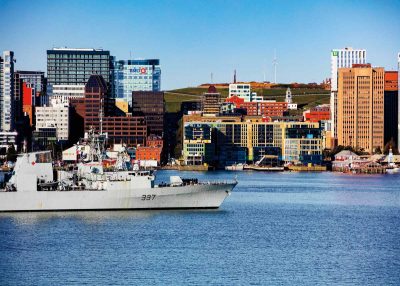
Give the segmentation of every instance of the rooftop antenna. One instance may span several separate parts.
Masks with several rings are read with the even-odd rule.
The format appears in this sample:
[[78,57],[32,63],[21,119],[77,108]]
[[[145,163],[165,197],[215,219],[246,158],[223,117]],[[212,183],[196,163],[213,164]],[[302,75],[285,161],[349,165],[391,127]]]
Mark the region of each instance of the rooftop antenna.
[[131,56],[132,52],[130,50],[129,54],[130,52],[129,59],[132,60],[132,54]]
[[234,76],[233,83],[236,83],[236,68],[234,71]]
[[274,67],[274,82],[276,85],[277,81],[277,66],[278,64],[276,54],[276,50],[275,48],[274,53],[273,65]]
[[211,71],[211,84],[213,84],[213,73]]

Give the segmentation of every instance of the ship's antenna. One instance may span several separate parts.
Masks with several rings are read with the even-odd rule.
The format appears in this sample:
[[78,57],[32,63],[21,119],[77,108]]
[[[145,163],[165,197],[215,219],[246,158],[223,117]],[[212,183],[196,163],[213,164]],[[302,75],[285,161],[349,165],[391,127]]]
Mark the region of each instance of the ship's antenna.
[[274,82],[276,85],[277,81],[277,65],[278,65],[276,53],[276,49],[275,48],[274,53],[273,65],[274,67]]
[[100,136],[103,132],[103,99],[101,99],[100,104],[100,110],[99,114],[100,120]]

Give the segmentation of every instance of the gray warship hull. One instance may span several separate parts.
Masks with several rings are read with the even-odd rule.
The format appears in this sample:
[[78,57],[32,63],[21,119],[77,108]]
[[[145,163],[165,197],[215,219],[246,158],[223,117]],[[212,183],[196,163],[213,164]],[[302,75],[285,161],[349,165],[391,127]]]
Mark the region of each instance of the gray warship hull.
[[236,183],[228,183],[226,184],[203,184],[179,186],[157,187],[152,188],[134,189],[90,190],[58,191],[8,192],[0,192],[0,212],[27,211],[54,211],[87,210],[107,210],[173,209],[208,208],[218,208],[222,203],[230,194]]

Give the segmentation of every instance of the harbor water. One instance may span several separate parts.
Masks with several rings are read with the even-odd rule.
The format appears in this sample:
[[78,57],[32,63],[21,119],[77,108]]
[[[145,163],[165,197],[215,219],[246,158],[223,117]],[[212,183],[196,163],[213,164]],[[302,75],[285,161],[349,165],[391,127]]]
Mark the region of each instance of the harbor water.
[[0,285],[350,285],[400,285],[400,174],[386,175],[354,175],[331,173],[300,173],[290,172],[280,173],[248,172],[192,172],[158,171],[157,182],[167,182],[170,175],[180,175],[186,178],[197,177],[201,180],[231,180],[237,175],[239,185],[218,210],[119,211],[12,213],[0,213]]

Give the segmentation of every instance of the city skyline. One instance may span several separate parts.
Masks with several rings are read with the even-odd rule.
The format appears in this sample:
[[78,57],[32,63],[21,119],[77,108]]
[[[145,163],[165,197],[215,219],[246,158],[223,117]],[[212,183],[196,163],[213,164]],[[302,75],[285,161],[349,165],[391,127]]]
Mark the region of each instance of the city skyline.
[[320,82],[330,76],[330,50],[349,46],[367,50],[367,63],[390,70],[396,70],[396,58],[400,48],[400,20],[397,16],[400,6],[397,1],[373,1],[348,3],[344,1],[328,2],[282,3],[276,0],[266,3],[262,1],[244,2],[196,2],[184,1],[135,3],[128,1],[119,1],[115,6],[103,1],[67,2],[35,1],[12,1],[0,0],[1,37],[0,50],[13,50],[17,59],[16,70],[46,70],[46,51],[54,47],[87,48],[102,48],[121,60],[137,58],[159,58],[163,71],[162,90],[197,85],[211,81],[211,72],[214,82],[231,82],[236,68],[238,81],[258,80],[274,81],[273,61],[275,49],[277,54],[277,82]]

